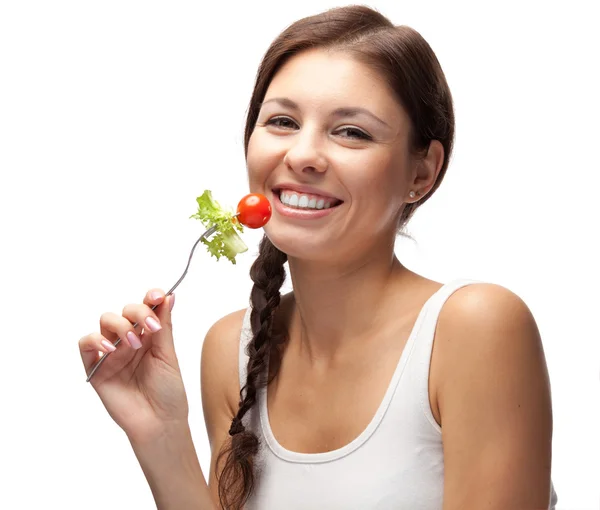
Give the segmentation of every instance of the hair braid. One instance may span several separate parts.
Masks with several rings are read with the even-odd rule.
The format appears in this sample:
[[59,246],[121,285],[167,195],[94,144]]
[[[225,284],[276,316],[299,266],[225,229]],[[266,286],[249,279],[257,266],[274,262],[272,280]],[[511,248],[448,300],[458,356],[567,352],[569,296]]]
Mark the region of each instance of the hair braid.
[[273,335],[274,316],[280,302],[280,289],[285,280],[286,274],[284,265],[287,260],[287,255],[276,248],[265,235],[259,244],[259,255],[249,271],[254,284],[252,288],[250,301],[252,306],[250,319],[253,336],[247,347],[248,361],[246,383],[240,392],[239,408],[230,428],[231,441],[218,456],[217,465],[226,456],[225,464],[219,478],[219,497],[222,508],[237,510],[241,508],[250,495],[254,487],[253,458],[258,451],[258,439],[253,432],[245,430],[242,420],[244,416],[256,402],[257,390],[268,383],[267,365],[272,350],[279,342],[280,338]]

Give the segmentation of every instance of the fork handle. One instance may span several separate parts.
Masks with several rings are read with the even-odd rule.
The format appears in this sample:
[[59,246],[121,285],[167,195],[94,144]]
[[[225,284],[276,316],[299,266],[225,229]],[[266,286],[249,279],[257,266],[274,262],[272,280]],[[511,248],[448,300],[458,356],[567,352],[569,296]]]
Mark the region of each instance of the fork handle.
[[[217,225],[213,225],[212,227],[207,230],[201,235],[192,248],[188,261],[187,265],[182,275],[179,279],[173,286],[166,294],[165,297],[170,296],[184,278],[187,273],[191,260],[192,256],[197,245],[201,240],[213,234],[217,229]],[[91,370],[86,379],[86,382],[89,382],[94,374],[102,364],[106,358],[111,352],[105,352],[102,356],[96,363]],[[116,347],[122,341],[119,337],[113,345]],[[153,312],[159,304],[157,304],[152,307]],[[137,321],[133,326],[134,330],[138,325]]]

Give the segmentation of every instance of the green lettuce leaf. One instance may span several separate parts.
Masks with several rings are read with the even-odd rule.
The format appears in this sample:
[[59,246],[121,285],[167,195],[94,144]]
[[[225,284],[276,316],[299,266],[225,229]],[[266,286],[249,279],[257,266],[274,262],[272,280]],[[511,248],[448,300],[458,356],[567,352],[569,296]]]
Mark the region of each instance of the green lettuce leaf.
[[196,199],[198,206],[198,211],[189,218],[199,219],[207,229],[217,224],[217,231],[207,239],[202,239],[210,254],[219,260],[222,255],[234,264],[236,263],[235,256],[248,250],[248,248],[236,232],[243,233],[243,227],[238,221],[234,219],[234,211],[230,208],[223,208],[217,201],[213,199],[211,191],[205,190],[203,194]]

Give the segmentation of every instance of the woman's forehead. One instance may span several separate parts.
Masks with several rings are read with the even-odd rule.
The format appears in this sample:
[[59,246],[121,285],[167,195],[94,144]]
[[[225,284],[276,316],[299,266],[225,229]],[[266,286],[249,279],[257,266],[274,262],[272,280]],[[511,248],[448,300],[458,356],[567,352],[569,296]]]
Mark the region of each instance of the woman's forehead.
[[300,53],[289,59],[275,75],[265,95],[264,103],[274,98],[283,97],[288,98],[302,108],[322,108],[326,106],[331,108],[350,107],[373,109],[375,114],[388,115],[400,107],[394,93],[383,77],[368,66],[346,53],[321,50],[308,50]]

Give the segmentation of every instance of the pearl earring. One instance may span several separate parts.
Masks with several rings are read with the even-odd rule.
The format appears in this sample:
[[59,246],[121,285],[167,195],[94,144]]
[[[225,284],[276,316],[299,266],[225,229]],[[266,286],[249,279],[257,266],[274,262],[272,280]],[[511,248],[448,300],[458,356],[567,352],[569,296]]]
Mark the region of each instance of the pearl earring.
[[416,192],[412,191],[409,193],[409,197],[412,199],[416,198],[415,197],[415,193]]

